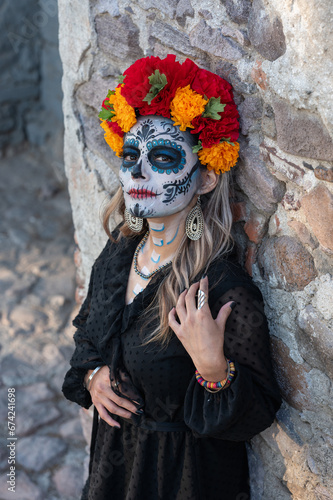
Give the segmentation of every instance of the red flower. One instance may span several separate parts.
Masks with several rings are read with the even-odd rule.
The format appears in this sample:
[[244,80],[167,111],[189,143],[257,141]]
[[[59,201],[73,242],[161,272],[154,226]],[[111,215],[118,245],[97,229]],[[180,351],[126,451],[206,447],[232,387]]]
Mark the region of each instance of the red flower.
[[199,69],[191,85],[191,88],[198,93],[202,95],[206,95],[208,98],[215,97],[221,97],[221,103],[227,103],[233,101],[232,87],[228,82],[217,75],[208,71],[203,69]]
[[237,141],[239,134],[238,112],[235,104],[227,104],[224,110],[220,115],[222,116],[221,120],[215,120],[210,118],[196,117],[192,122],[195,128],[190,132],[193,134],[200,134],[199,138],[202,142],[202,147],[208,148],[219,143],[222,138],[230,138],[231,143]]
[[[184,87],[192,82],[198,69],[195,63],[188,59],[182,64],[176,61],[176,56],[169,54],[165,59],[161,60],[160,58],[152,56],[139,60],[124,72],[126,76],[121,93],[132,107],[138,108],[141,115],[150,115],[154,114],[170,118],[170,104],[175,95],[177,88]],[[158,69],[161,74],[165,74],[167,80],[167,84],[157,95],[150,104],[143,100],[150,90],[150,84],[148,78]]]
[[124,133],[120,127],[116,122],[111,122],[107,120],[106,121],[106,122],[111,130],[112,129],[113,132],[117,134],[121,137],[125,136],[124,135]]

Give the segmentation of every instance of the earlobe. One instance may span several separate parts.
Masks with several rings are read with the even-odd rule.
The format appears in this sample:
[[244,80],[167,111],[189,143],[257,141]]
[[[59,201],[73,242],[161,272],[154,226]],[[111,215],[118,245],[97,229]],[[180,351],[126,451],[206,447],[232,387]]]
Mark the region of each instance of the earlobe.
[[199,195],[208,193],[212,191],[216,186],[218,182],[218,176],[215,172],[214,170],[205,170],[201,173],[202,181],[201,185],[197,192]]

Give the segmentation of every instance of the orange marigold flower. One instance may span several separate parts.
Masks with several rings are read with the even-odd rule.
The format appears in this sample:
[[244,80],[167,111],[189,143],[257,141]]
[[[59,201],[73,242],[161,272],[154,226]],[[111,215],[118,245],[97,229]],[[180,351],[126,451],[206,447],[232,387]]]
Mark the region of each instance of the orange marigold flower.
[[110,121],[116,122],[125,133],[129,131],[136,122],[136,117],[135,112],[133,107],[128,104],[126,100],[121,94],[121,85],[115,89],[115,93],[109,97],[109,102],[113,107],[115,115]]
[[234,145],[224,141],[209,148],[205,148],[201,149],[198,153],[199,160],[203,165],[207,165],[207,170],[214,170],[218,174],[229,171],[236,163],[238,158],[239,147],[239,143],[234,143]]
[[103,120],[100,124],[100,126],[104,129],[105,133],[104,136],[105,140],[110,147],[116,154],[119,157],[123,156],[122,155],[123,145],[124,142],[122,137],[121,137],[112,130],[108,125],[106,120]]
[[188,84],[186,87],[178,88],[170,105],[171,115],[175,125],[179,125],[181,131],[185,131],[187,127],[190,128],[194,128],[192,124],[192,120],[203,113],[208,100],[206,100],[199,94],[192,90]]

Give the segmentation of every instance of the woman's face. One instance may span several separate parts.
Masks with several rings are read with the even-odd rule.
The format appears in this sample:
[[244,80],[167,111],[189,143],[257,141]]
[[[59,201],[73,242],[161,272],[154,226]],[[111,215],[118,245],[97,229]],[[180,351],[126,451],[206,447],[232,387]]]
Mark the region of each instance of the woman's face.
[[170,119],[156,116],[139,117],[137,122],[125,136],[123,152],[123,158],[119,176],[127,210],[134,216],[146,218],[163,217],[177,213],[187,207],[199,187],[200,181],[200,169],[197,154],[192,152],[191,135],[187,132],[181,132]]

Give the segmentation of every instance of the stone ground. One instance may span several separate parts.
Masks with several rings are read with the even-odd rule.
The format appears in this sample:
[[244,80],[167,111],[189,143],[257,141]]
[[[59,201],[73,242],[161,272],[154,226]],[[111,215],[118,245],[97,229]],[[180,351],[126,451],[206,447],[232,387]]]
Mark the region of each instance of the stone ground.
[[[86,442],[82,433],[78,406],[62,397],[61,386],[73,348],[71,320],[77,309],[74,301],[75,281],[73,226],[67,189],[43,154],[37,151],[26,150],[17,153],[10,158],[0,160],[0,285],[1,295],[0,318],[0,415],[2,424],[0,460],[0,500],[12,499],[23,500],[78,500],[82,488]],[[16,388],[16,495],[9,491],[7,482],[9,470],[8,459],[7,394],[8,388]]]

